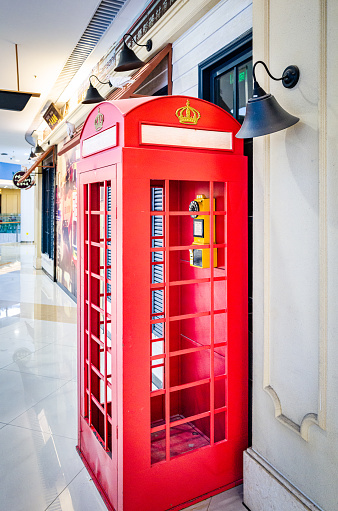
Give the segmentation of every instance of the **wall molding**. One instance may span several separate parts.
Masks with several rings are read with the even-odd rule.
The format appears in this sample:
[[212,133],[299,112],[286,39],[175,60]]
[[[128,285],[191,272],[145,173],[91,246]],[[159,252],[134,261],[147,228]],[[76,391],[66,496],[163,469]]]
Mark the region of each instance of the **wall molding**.
[[287,479],[282,474],[257,452],[254,449],[250,448],[244,451],[243,461],[244,467],[244,503],[249,509],[263,511],[283,511],[287,510],[298,511],[325,511],[311,500]]
[[320,56],[319,79],[320,86],[319,105],[319,264],[319,297],[320,301],[319,318],[320,335],[319,336],[319,399],[318,424],[322,429],[326,430],[327,392],[327,347],[328,299],[327,295],[328,285],[328,277],[327,273],[328,259],[327,230],[327,0],[320,0],[321,17],[320,24]]
[[[320,0],[320,61],[318,78],[319,86],[318,116],[319,122],[319,166],[318,170],[319,188],[319,219],[318,223],[319,235],[319,321],[318,344],[319,359],[318,372],[318,400],[319,406],[317,411],[306,413],[299,425],[282,413],[283,409],[281,401],[277,393],[270,384],[270,348],[271,344],[270,329],[270,208],[270,136],[266,136],[263,143],[264,159],[264,354],[263,385],[264,389],[270,396],[273,402],[275,411],[275,418],[281,423],[302,437],[305,441],[309,441],[309,428],[315,424],[325,431],[326,427],[327,403],[327,291],[328,287],[327,268],[328,255],[327,238],[327,0]],[[263,44],[264,60],[269,68],[270,58],[270,0],[264,0],[264,39]]]

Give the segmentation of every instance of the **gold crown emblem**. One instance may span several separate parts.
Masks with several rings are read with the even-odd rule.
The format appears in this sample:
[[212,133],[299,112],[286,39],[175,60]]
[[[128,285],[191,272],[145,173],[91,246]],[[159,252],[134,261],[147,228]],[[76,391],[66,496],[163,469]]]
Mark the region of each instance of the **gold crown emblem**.
[[190,102],[191,101],[187,100],[186,106],[180,108],[176,110],[176,116],[177,116],[180,123],[189,124],[197,124],[197,123],[201,116],[200,112],[190,106]]
[[99,107],[98,109],[98,113],[96,117],[95,118],[94,122],[96,131],[98,131],[102,129],[104,121],[104,115],[101,113]]

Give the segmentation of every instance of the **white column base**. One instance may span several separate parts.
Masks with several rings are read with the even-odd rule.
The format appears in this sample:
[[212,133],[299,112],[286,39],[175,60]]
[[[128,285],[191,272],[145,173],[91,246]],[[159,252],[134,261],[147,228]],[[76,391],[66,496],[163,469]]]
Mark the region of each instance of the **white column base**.
[[35,257],[34,259],[33,266],[35,269],[40,270],[42,269],[42,262],[41,257]]
[[324,511],[311,501],[278,472],[264,459],[252,449],[250,448],[244,452],[244,504],[252,511]]

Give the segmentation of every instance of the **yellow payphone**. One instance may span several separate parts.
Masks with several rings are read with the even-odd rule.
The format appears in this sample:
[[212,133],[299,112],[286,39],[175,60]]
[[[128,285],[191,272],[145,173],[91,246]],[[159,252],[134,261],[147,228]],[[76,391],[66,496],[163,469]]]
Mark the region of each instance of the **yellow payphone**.
[[[210,268],[210,248],[202,248],[205,245],[210,245],[210,219],[209,215],[204,215],[194,214],[190,216],[193,218],[193,232],[194,240],[192,245],[198,245],[200,248],[190,249],[190,265],[195,267],[204,268]],[[191,202],[189,206],[189,211],[194,212],[210,212],[210,199],[206,198],[204,194],[197,195],[196,199]],[[214,267],[217,267],[217,249],[214,247]],[[214,216],[213,240],[215,244],[215,218]],[[215,210],[215,199],[213,199],[213,207]]]

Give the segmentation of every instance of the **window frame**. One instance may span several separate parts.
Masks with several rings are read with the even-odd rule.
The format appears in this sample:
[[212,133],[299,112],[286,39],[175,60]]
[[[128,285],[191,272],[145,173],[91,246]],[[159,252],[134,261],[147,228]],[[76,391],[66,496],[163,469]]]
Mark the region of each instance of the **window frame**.
[[[211,102],[215,104],[215,89],[214,84],[215,78],[228,71],[239,66],[252,57],[252,30],[249,30],[242,35],[220,50],[215,53],[199,64],[198,69],[198,97]],[[234,92],[234,110],[237,114],[238,106],[238,91],[237,74],[236,76],[236,86]]]

